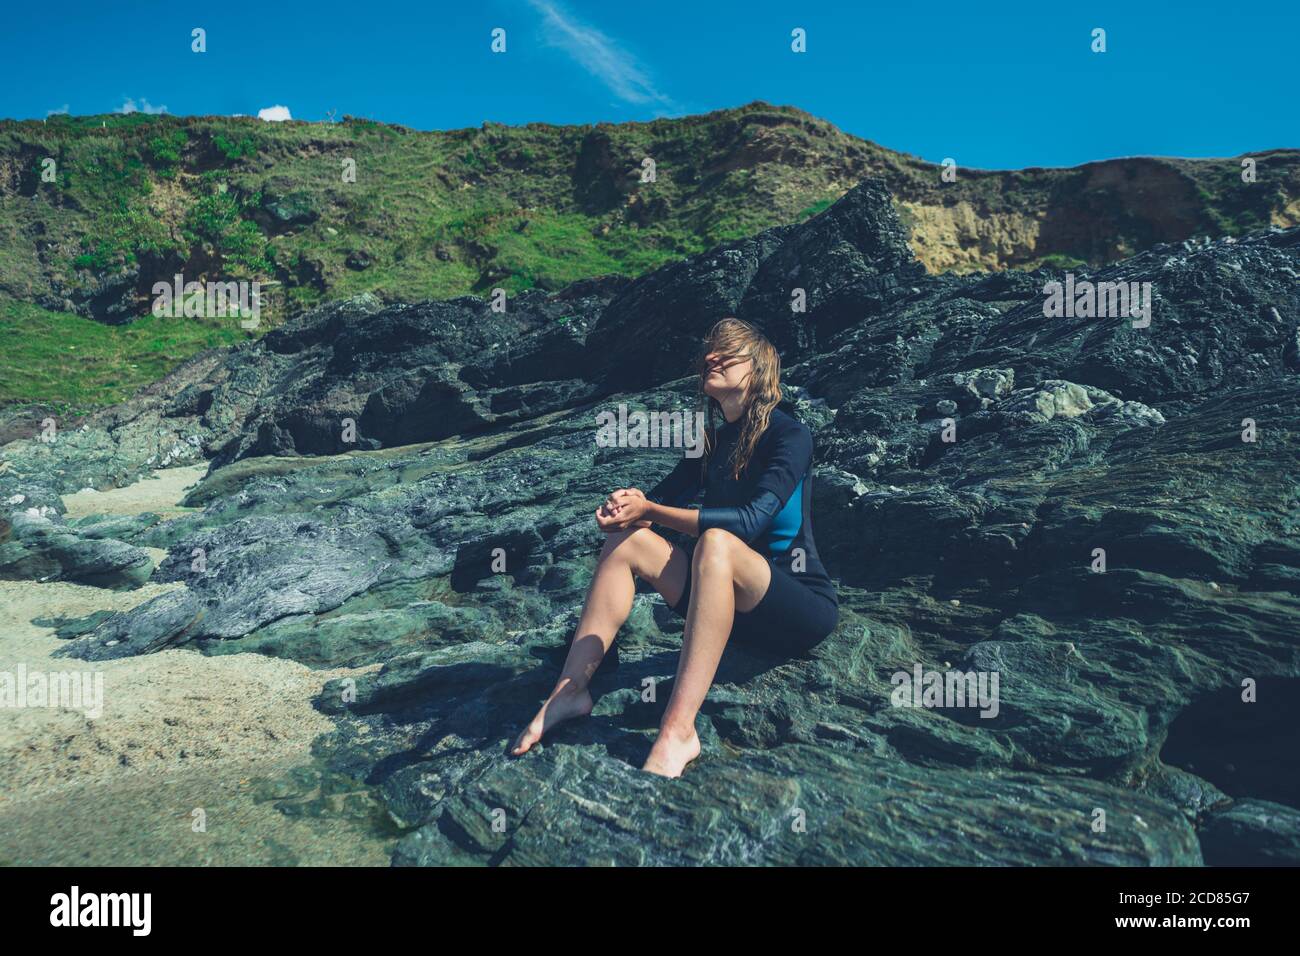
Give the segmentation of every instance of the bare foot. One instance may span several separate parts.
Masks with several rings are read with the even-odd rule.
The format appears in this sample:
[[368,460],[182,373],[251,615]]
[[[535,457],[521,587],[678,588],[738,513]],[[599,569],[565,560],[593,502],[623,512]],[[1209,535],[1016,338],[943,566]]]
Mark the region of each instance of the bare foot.
[[641,770],[670,778],[679,777],[687,765],[701,753],[701,746],[697,733],[692,729],[687,737],[681,737],[661,731],[651,750]]
[[593,707],[593,702],[587,688],[573,689],[568,686],[552,694],[543,705],[530,723],[520,734],[510,752],[514,757],[525,753],[556,725],[573,718],[588,715]]

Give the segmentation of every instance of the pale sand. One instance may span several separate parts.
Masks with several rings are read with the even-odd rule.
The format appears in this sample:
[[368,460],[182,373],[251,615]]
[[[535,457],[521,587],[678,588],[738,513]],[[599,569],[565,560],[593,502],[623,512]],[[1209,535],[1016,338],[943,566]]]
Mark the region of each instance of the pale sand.
[[[197,856],[187,827],[174,831],[176,815],[196,806],[194,794],[167,811],[136,807],[133,799],[152,791],[178,793],[200,788],[216,801],[229,800],[243,778],[308,762],[312,739],[333,729],[333,722],[310,705],[327,680],[372,669],[313,670],[296,662],[251,653],[209,657],[186,648],[98,663],[50,656],[66,643],[49,628],[30,624],[32,618],[82,617],[100,609],[128,609],[181,584],[150,584],[136,590],[120,592],[73,584],[0,581],[0,670],[14,674],[20,662],[31,673],[90,671],[103,674],[103,713],[94,720],[79,710],[44,707],[0,708],[0,830],[10,836],[0,841],[0,861],[97,862],[214,862],[204,853]],[[296,840],[290,832],[307,824],[284,817],[265,804],[237,803],[241,811],[224,814],[229,849],[252,840],[242,851],[254,862],[323,862],[327,858],[303,849],[303,841],[319,840],[319,824]],[[118,491],[77,493],[64,498],[70,514],[178,513],[177,503],[207,466],[171,469]],[[40,820],[67,824],[72,809],[99,814],[98,844],[77,848],[75,856],[39,850]],[[141,814],[121,835],[141,845],[108,857],[112,833]],[[156,847],[144,822],[166,818],[168,838]],[[266,814],[259,829],[243,818],[244,839],[231,829],[233,819]],[[260,859],[258,849],[269,839],[279,855]],[[14,848],[19,829],[29,834],[26,854]],[[219,842],[214,838],[198,845],[211,848]]]
[[126,487],[105,492],[87,488],[75,493],[62,496],[67,518],[71,519],[97,513],[101,514],[124,515],[152,512],[168,517],[188,510],[178,506],[187,490],[201,480],[209,467],[205,464],[161,470]]

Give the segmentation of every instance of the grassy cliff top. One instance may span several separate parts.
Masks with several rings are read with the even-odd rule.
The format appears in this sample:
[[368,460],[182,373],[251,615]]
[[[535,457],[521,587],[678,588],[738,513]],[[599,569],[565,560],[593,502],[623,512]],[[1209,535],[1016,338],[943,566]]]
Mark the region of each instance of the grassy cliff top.
[[1104,161],[1071,169],[957,170],[956,181],[944,182],[941,167],[854,137],[798,109],[756,102],[736,109],[652,122],[566,126],[535,124],[426,132],[349,117],[337,124],[135,114],[0,122],[0,321],[8,344],[0,364],[0,402],[42,401],[82,406],[115,402],[201,348],[247,337],[233,320],[159,319],[148,315],[153,284],[181,273],[186,281],[244,279],[272,282],[261,328],[322,302],[365,291],[404,301],[527,288],[553,289],[603,272],[635,275],[724,241],[818,213],[865,176],[883,176],[895,197],[919,258],[933,271],[1100,264],[1160,242],[1300,223],[1300,151],[1257,153],[1258,182],[1241,181],[1241,159],[1197,160],[1138,158]]

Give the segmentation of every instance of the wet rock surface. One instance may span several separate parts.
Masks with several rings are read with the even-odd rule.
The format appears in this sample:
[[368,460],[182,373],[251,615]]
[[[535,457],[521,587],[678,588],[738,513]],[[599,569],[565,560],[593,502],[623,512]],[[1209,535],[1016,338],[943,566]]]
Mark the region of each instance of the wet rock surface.
[[[385,307],[369,296],[322,308],[243,347],[206,353],[125,404],[90,417],[52,442],[18,440],[0,448],[0,492],[56,508],[60,493],[121,484],[170,463],[212,462],[186,504],[201,509],[166,521],[80,520],[59,525],[85,548],[167,549],[152,579],[185,585],[107,620],[67,622],[65,654],[91,661],[187,644],[213,654],[253,650],[321,666],[383,664],[364,676],[328,684],[317,705],[339,724],[326,749],[332,771],[369,787],[402,833],[394,863],[1045,864],[1165,865],[1294,860],[1294,761],[1273,761],[1246,738],[1231,771],[1232,739],[1216,738],[1210,755],[1176,721],[1230,713],[1270,728],[1268,746],[1300,752],[1287,691],[1300,676],[1300,359],[1300,231],[1158,248],[1080,279],[1153,283],[1152,324],[1136,329],[1128,316],[1045,318],[1043,286],[1060,272],[928,277],[915,264],[884,188],[869,181],[808,223],[769,230],[635,280],[600,279],[512,298],[504,315],[477,298]],[[555,680],[603,539],[590,514],[612,487],[651,487],[680,452],[596,446],[596,413],[608,409],[693,409],[689,357],[711,323],[726,313],[755,321],[782,350],[788,409],[812,428],[816,444],[815,519],[819,552],[841,591],[840,627],[806,659],[780,660],[730,646],[698,723],[705,752],[678,782],[639,773],[670,690],[682,626],[655,593],[642,593],[593,689],[597,708],[519,760],[504,751]],[[916,671],[997,675],[996,707],[972,707],[896,693]],[[9,517],[0,548],[28,548],[36,536]],[[804,289],[807,311],[791,312],[792,289]],[[101,568],[130,551],[86,559]]]

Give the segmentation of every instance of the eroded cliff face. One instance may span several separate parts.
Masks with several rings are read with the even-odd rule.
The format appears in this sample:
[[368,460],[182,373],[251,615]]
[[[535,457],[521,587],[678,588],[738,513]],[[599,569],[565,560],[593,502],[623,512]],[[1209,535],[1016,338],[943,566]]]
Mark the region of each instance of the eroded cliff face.
[[[1044,288],[1060,271],[931,276],[915,256],[883,182],[868,180],[808,222],[766,230],[632,280],[617,277],[513,296],[504,316],[473,298],[388,306],[368,296],[310,311],[253,344],[206,353],[128,403],[96,414],[52,444],[26,439],[0,448],[0,501],[6,501],[0,563],[6,576],[95,575],[113,587],[137,585],[140,548],[168,549],[152,579],[184,585],[120,615],[63,624],[68,656],[92,661],[183,645],[214,653],[256,651],[324,667],[382,662],[376,673],[327,685],[317,704],[339,728],[316,743],[322,762],[403,830],[395,863],[1152,864],[1300,862],[1296,724],[1286,703],[1300,674],[1300,497],[1300,229],[1201,243],[1161,244],[1075,281],[1151,283],[1151,325],[1137,328],[1129,315],[1044,317]],[[682,627],[653,593],[639,595],[611,660],[593,682],[596,710],[519,760],[504,751],[556,677],[603,539],[589,515],[611,487],[653,485],[679,452],[597,446],[595,415],[620,403],[660,412],[693,407],[686,357],[714,320],[729,313],[756,323],[782,351],[789,409],[815,433],[815,537],[841,593],[841,625],[808,659],[781,660],[731,646],[698,722],[705,753],[677,782],[638,772],[670,692]],[[189,504],[203,509],[171,520],[63,520],[60,493],[128,481],[165,463],[211,461]],[[996,707],[898,693],[917,672],[997,677]],[[807,312],[790,311],[792,289],[806,290]]]
[[931,272],[996,271],[1040,265],[1104,264],[1128,257],[1157,244],[1179,242],[1195,237],[1234,235],[1271,226],[1289,228],[1300,224],[1300,210],[1294,186],[1297,168],[1292,150],[1278,150],[1252,155],[1252,180],[1243,179],[1243,158],[1199,161],[1140,157],[1091,163],[1074,169],[1000,172],[958,170],[956,180],[938,189],[918,175],[894,186],[918,257]]
[[979,208],[968,201],[960,201],[950,206],[903,203],[899,206],[909,220],[911,242],[919,259],[930,273],[988,271],[1000,271],[1006,261],[1029,262],[1039,258],[1041,223],[1038,218],[1018,212],[995,212]]

